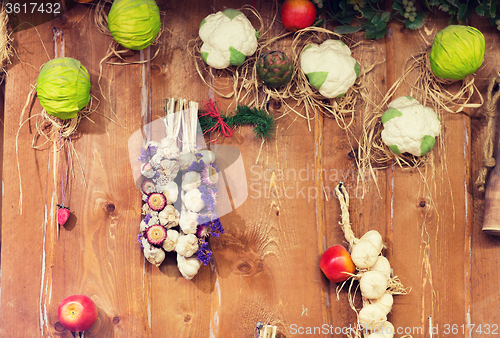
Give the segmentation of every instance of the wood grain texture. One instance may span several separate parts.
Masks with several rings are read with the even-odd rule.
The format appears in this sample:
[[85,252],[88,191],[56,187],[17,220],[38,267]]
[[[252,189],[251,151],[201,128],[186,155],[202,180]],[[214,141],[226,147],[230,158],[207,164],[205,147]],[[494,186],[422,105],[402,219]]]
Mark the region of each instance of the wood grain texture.
[[[426,167],[405,171],[394,165],[376,171],[377,182],[368,177],[367,191],[358,185],[356,164],[351,152],[362,133],[362,119],[372,113],[363,104],[356,108],[352,133],[346,134],[328,114],[311,122],[311,132],[306,122],[270,104],[270,112],[278,119],[276,136],[262,144],[248,125],[237,129],[231,139],[219,139],[219,145],[234,146],[241,154],[249,196],[243,205],[221,218],[227,233],[211,241],[215,259],[188,282],[177,270],[175,255],[169,255],[159,269],[146,262],[136,239],[139,224],[141,199],[131,174],[127,143],[129,137],[146,123],[163,115],[164,98],[181,97],[201,103],[214,95],[200,79],[187,52],[187,41],[196,38],[200,21],[210,13],[227,8],[239,8],[250,2],[239,0],[205,2],[193,0],[179,2],[161,1],[163,32],[159,45],[125,56],[130,60],[145,60],[160,51],[149,63],[118,66],[104,64],[101,82],[103,93],[98,89],[99,65],[111,40],[94,28],[89,5],[78,5],[62,18],[13,34],[18,58],[14,58],[5,83],[1,268],[0,337],[71,337],[71,333],[57,325],[57,303],[69,294],[84,293],[92,298],[100,309],[97,323],[84,335],[91,337],[252,337],[258,321],[278,326],[278,337],[309,336],[298,333],[299,328],[341,328],[354,325],[356,318],[348,303],[346,287],[337,295],[337,284],[330,283],[317,267],[321,253],[333,244],[346,244],[340,225],[340,209],[333,189],[341,181],[345,183],[351,196],[350,220],[356,237],[373,228],[383,234],[387,247],[385,253],[404,285],[412,289],[408,295],[395,296],[395,305],[388,319],[398,328],[413,330],[413,337],[429,337],[428,316],[443,336],[447,325],[487,325],[500,324],[499,312],[494,310],[500,300],[499,240],[481,232],[485,198],[472,186],[482,159],[481,149],[485,134],[481,108],[463,114],[442,114],[442,133]],[[79,162],[74,162],[65,202],[73,212],[67,225],[57,231],[55,214],[61,199],[60,169],[66,166],[67,154],[49,146],[37,152],[31,148],[35,122],[22,126],[17,137],[23,192],[23,214],[18,213],[19,185],[15,146],[20,112],[41,65],[51,58],[64,55],[79,59],[91,74],[92,93],[100,102],[99,109],[80,125],[78,135],[72,140]],[[446,25],[446,18],[431,16],[422,31],[411,31],[392,23],[386,38],[357,45],[352,54],[364,67],[385,59],[366,76],[368,97],[376,102],[401,74],[406,58],[426,47],[436,32]],[[496,54],[500,40],[497,30],[477,18],[470,23],[484,31],[487,50],[483,67],[476,73],[476,84],[482,93],[500,65]],[[256,5],[266,24],[272,22],[276,2],[259,0]],[[290,52],[291,36],[272,46]],[[224,110],[231,110],[236,102],[216,96]],[[315,332],[310,337],[336,337],[340,334]],[[37,114],[42,108],[36,99],[30,114]],[[276,21],[272,34],[283,32],[281,24]],[[363,40],[362,32],[352,36],[353,44]],[[395,95],[410,95],[406,84]],[[483,337],[478,331],[456,336]]]
[[[445,114],[442,119],[442,133],[439,137],[439,145],[430,156],[430,163],[424,167],[417,170],[402,170],[396,166],[391,167],[391,182],[387,185],[392,192],[390,197],[391,213],[391,225],[393,233],[393,241],[390,247],[395,274],[400,276],[405,285],[412,288],[410,295],[396,297],[392,320],[398,323],[397,327],[410,328],[419,327],[428,332],[428,320],[432,315],[432,323],[444,329],[445,325],[464,324],[467,316],[464,306],[470,302],[470,296],[468,288],[470,275],[469,248],[470,234],[469,229],[471,202],[467,194],[467,186],[470,182],[470,162],[467,155],[470,151],[468,119],[462,115]],[[387,63],[394,67],[396,78],[402,74],[402,66],[408,56],[397,52],[403,48],[409,53],[414,53],[425,49],[435,33],[446,26],[445,20],[429,20],[425,34],[396,34],[398,26],[393,26],[394,60]],[[410,88],[403,86],[394,96],[411,95]]]

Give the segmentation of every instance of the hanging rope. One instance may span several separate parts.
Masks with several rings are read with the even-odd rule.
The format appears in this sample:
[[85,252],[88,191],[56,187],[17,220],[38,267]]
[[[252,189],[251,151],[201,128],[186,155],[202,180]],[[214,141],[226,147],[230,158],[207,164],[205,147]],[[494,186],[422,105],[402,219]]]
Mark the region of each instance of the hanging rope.
[[482,165],[479,171],[478,177],[475,183],[477,188],[480,192],[484,192],[485,188],[487,175],[490,168],[494,167],[496,162],[493,156],[494,148],[494,144],[496,133],[497,112],[496,111],[497,103],[500,97],[500,90],[498,90],[498,85],[500,85],[500,76],[490,79],[489,86],[488,84],[487,100],[484,111],[487,118],[487,123],[486,136],[483,147],[483,158]]

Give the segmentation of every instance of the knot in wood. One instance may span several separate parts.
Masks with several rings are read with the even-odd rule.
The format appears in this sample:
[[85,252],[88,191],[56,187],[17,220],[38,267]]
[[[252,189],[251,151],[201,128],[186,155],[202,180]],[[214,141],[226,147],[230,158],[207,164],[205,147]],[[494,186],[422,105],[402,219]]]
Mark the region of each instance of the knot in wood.
[[245,261],[242,262],[237,265],[238,272],[239,270],[242,273],[247,274],[251,272],[252,268],[251,264]]
[[421,202],[420,200],[419,206],[423,208],[424,207],[426,206],[426,203],[423,199]]
[[151,65],[150,70],[151,68],[151,73],[153,76],[158,75],[162,73],[162,70],[160,66],[158,65]]
[[115,316],[115,318],[114,316],[112,320],[113,324],[117,325],[115,324],[118,324],[120,322],[120,318],[117,316]]
[[106,211],[109,213],[111,213],[115,211],[115,205],[112,203],[108,203],[106,206]]
[[358,152],[355,148],[354,150],[352,150],[348,153],[348,157],[351,159],[356,159],[358,156]]
[[282,105],[280,101],[274,100],[273,99],[272,104],[273,109],[278,110],[280,109]]

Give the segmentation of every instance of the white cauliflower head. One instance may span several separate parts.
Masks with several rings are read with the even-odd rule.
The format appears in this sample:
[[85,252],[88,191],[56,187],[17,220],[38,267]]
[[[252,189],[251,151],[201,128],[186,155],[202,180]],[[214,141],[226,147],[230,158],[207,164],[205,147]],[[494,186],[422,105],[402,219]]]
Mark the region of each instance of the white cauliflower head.
[[355,82],[359,74],[360,70],[359,65],[351,55],[351,50],[342,41],[330,39],[325,41],[320,45],[314,44],[310,44],[302,51],[300,59],[301,67],[312,86],[318,89],[321,94],[327,98],[333,98],[342,97]]
[[422,156],[428,153],[434,147],[435,141],[435,137],[440,134],[440,120],[437,114],[431,109],[420,104],[417,100],[410,96],[404,96],[395,99],[388,104],[389,109],[382,115],[382,123],[384,128],[381,135],[383,141],[393,153],[398,154],[406,152],[416,156]]
[[209,65],[217,69],[223,69],[233,65],[240,66],[245,60],[246,56],[250,56],[254,54],[257,48],[258,33],[247,18],[242,12],[232,9],[228,9],[209,15],[200,23],[199,35],[204,44],[201,47],[201,54],[204,61]]

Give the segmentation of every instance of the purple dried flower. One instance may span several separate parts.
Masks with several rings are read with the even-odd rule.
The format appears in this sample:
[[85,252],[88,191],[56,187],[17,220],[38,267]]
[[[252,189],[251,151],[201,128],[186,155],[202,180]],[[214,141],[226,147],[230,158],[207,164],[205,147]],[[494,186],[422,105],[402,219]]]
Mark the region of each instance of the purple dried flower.
[[208,242],[202,241],[200,245],[197,257],[204,265],[207,265],[210,261],[212,256],[212,252],[209,248],[209,246]]
[[209,236],[210,234],[209,230],[210,230],[208,226],[206,225],[209,223],[205,223],[205,224],[197,226],[196,236],[199,238],[203,238]]
[[200,173],[202,172],[205,166],[205,165],[202,159],[198,162],[194,161],[188,168],[187,171],[194,171]]
[[208,222],[212,220],[211,219],[208,215],[204,214],[200,214],[199,216],[198,214],[197,220],[198,224],[203,225]]
[[150,219],[151,219],[152,215],[149,213],[145,216],[144,221],[147,225],[148,224]]
[[211,231],[210,235],[217,237],[219,237],[219,234],[223,234],[225,232],[223,227],[218,217],[216,219],[210,222],[210,225]]
[[149,161],[153,155],[155,155],[157,151],[157,147],[156,146],[148,145],[149,146],[145,149],[141,149],[141,156],[137,159],[140,161],[145,163]]
[[141,233],[140,232],[137,236],[137,240],[140,244],[141,248],[144,249],[144,247],[142,243],[143,234]]

